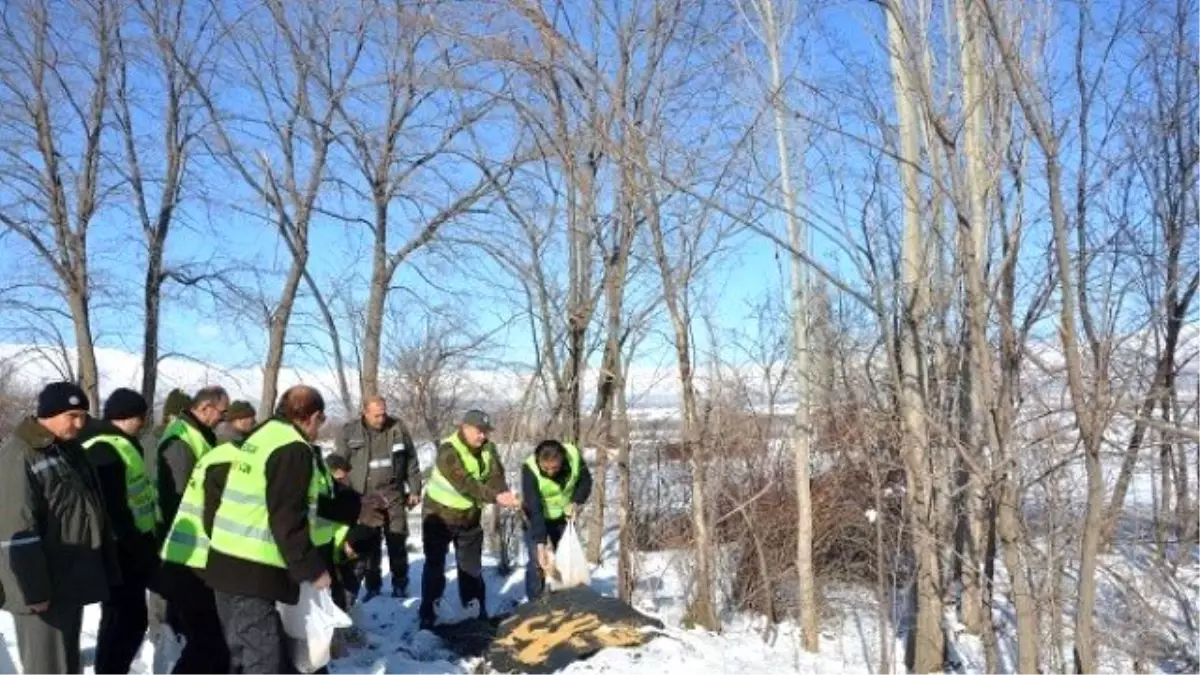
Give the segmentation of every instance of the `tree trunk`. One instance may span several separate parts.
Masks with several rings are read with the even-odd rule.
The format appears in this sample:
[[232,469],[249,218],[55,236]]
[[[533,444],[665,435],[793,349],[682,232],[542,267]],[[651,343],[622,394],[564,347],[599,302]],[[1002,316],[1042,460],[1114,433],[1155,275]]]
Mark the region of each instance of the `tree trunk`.
[[600,564],[603,550],[603,537],[605,529],[605,507],[607,496],[607,481],[611,436],[606,434],[596,446],[596,457],[595,468],[593,472],[593,494],[591,498],[591,519],[588,526],[586,557],[591,564]]
[[90,321],[90,306],[88,298],[86,270],[76,276],[81,280],[74,287],[67,290],[67,299],[71,314],[76,342],[79,384],[89,398],[91,415],[98,416],[100,408],[99,375]]
[[684,447],[690,449],[690,465],[692,476],[691,506],[695,563],[695,594],[690,614],[696,624],[710,630],[719,630],[719,621],[715,603],[713,573],[711,563],[712,550],[709,530],[706,479],[705,473],[706,461],[704,445],[699,438],[699,409],[695,390],[690,339],[691,318],[686,305],[686,287],[680,289],[671,266],[656,202],[652,194],[647,200],[650,205],[647,209],[655,256],[660,272],[663,288],[663,297],[672,323],[683,409],[682,436]]
[[720,627],[715,601],[711,538],[709,530],[706,470],[707,466],[706,451],[698,436],[699,411],[695,394],[694,378],[690,360],[690,347],[686,329],[687,322],[676,325],[676,348],[684,401],[684,447],[691,448],[690,466],[692,475],[692,524],[694,535],[694,550],[696,558],[696,593],[692,608],[692,615],[697,625],[716,632]]
[[338,392],[346,416],[353,415],[355,410],[351,396],[346,371],[346,364],[342,350],[340,332],[337,326],[337,322],[324,295],[309,272],[305,269],[303,275],[305,281],[312,293],[327,329],[329,333],[334,362],[334,369],[338,384]]
[[296,246],[292,253],[294,257],[278,303],[270,318],[267,357],[263,372],[262,392],[259,409],[259,419],[266,419],[273,415],[278,394],[278,382],[283,363],[287,334],[298,288],[307,264],[307,243]]
[[636,571],[634,567],[634,561],[637,554],[633,529],[634,525],[634,501],[631,474],[631,443],[625,387],[624,369],[617,372],[620,379],[616,391],[618,413],[621,424],[621,438],[617,464],[620,504],[618,514],[619,536],[618,581],[617,587],[618,597],[626,603],[631,603],[636,583]]
[[360,375],[362,400],[378,394],[379,374],[382,345],[383,320],[388,286],[386,238],[387,216],[386,206],[381,207],[377,205],[375,243],[372,262],[372,272],[366,312],[363,345],[362,367]]
[[[981,277],[985,277],[988,242],[986,171],[984,163],[986,111],[980,48],[976,32],[977,20],[970,10],[970,0],[956,0],[954,6],[959,38],[959,56],[963,105],[967,187],[969,194],[970,232],[960,235],[960,242],[969,237],[974,255],[973,262]],[[983,628],[979,562],[980,547],[979,506],[979,489],[987,477],[973,475],[966,461],[959,459],[958,488],[961,492],[958,528],[962,591],[961,603],[963,619],[968,631],[978,634]],[[979,377],[990,377],[990,368],[978,374],[973,349],[982,344],[987,349],[986,335],[977,341],[973,332],[979,329],[979,320],[966,322],[960,404],[962,417],[962,437],[965,441],[963,452],[969,453],[974,467],[983,467],[985,454],[982,450],[981,423],[977,416],[984,413],[984,395]],[[986,317],[982,329],[986,330]]]
[[773,1],[761,4],[762,30],[771,72],[771,97],[781,193],[788,230],[789,243],[793,251],[791,257],[792,332],[796,364],[795,368],[797,397],[793,435],[794,473],[798,512],[796,553],[800,617],[803,650],[814,653],[819,650],[819,633],[815,573],[812,555],[812,504],[810,486],[810,467],[812,432],[810,420],[810,390],[809,315],[807,271],[799,253],[807,253],[807,226],[798,219],[798,204],[792,180],[791,152],[783,103],[784,88],[779,26]]
[[601,559],[607,489],[606,481],[609,453],[615,450],[615,443],[613,411],[621,366],[620,351],[621,321],[624,275],[622,264],[608,266],[605,290],[608,317],[604,353],[599,380],[597,403],[600,407],[601,434],[597,444],[596,471],[598,478],[594,483],[595,495],[592,500],[593,519],[589,525],[587,559],[597,565]]
[[920,206],[922,199],[917,169],[920,158],[919,139],[920,129],[913,98],[914,94],[902,21],[903,2],[893,2],[887,15],[892,77],[899,122],[900,168],[904,197],[904,230],[901,253],[902,320],[899,350],[899,400],[902,433],[901,450],[906,470],[908,507],[916,576],[916,614],[907,662],[911,673],[941,672],[944,659],[944,641],[942,629],[942,598],[937,535],[937,516],[927,455],[929,437],[926,426],[920,335],[927,308],[927,294],[925,286],[924,251]]
[[156,246],[158,237],[154,237],[151,241],[148,255],[147,268],[145,276],[143,297],[144,313],[141,393],[152,409],[155,404],[159,354],[159,330],[161,311],[161,296],[163,281],[163,251],[161,246]]
[[570,179],[578,182],[575,188],[574,202],[568,226],[568,266],[569,270],[566,371],[563,378],[561,395],[565,397],[565,402],[560,400],[562,432],[571,442],[582,443],[581,432],[582,413],[581,406],[582,379],[586,365],[586,337],[593,310],[590,299],[592,294],[591,281],[592,226],[595,216],[594,174],[595,164],[589,160],[582,168],[576,160],[571,162]]
[[1148,422],[1153,414],[1156,402],[1160,399],[1169,365],[1168,356],[1171,339],[1168,335],[1167,342],[1168,346],[1159,357],[1149,389],[1140,404],[1117,477],[1114,483],[1112,497],[1104,517],[1101,546],[1106,548],[1112,544],[1119,518],[1123,510],[1125,500],[1135,472],[1141,447],[1144,443],[1149,427]]

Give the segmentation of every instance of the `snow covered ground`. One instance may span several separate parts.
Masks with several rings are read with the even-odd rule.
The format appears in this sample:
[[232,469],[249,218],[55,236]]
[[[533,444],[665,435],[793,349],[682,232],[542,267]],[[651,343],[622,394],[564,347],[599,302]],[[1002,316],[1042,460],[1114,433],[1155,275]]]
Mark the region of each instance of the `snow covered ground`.
[[[799,633],[791,626],[782,626],[772,644],[765,644],[761,635],[762,623],[745,617],[729,617],[727,629],[721,634],[679,628],[685,604],[686,556],[663,552],[643,556],[641,566],[642,579],[634,603],[642,611],[659,617],[667,626],[664,633],[639,649],[610,649],[585,662],[577,662],[563,673],[644,673],[656,675],[691,672],[716,673],[769,672],[836,673],[872,672],[876,661],[879,640],[872,604],[864,597],[854,596],[854,602],[840,603],[839,613],[826,622],[819,655],[804,655],[799,648]],[[478,661],[458,659],[436,635],[416,630],[418,598],[398,600],[383,596],[355,608],[356,620],[366,631],[369,643],[331,664],[334,673],[475,673]],[[509,612],[524,599],[523,568],[505,577],[498,574],[495,557],[485,556],[489,611],[496,614]],[[83,645],[85,672],[91,673],[100,612],[98,604],[85,609]],[[11,616],[0,612],[0,636],[7,644],[11,662],[0,652],[0,673],[20,673]],[[449,560],[445,606],[440,611],[439,622],[451,622],[470,616],[458,607],[456,574]],[[603,593],[615,593],[616,562],[607,562],[593,570],[592,586]],[[411,538],[410,594],[417,595],[424,562],[418,535]],[[146,643],[133,666],[134,673],[150,673],[154,648]],[[895,653],[903,653],[898,642]]]
[[[809,655],[800,649],[796,626],[783,624],[769,643],[762,638],[764,623],[760,617],[725,614],[721,635],[681,627],[687,603],[690,554],[664,551],[640,555],[635,607],[662,620],[667,627],[660,636],[637,649],[610,649],[564,670],[570,673],[735,673],[748,672],[857,673],[878,672],[881,640],[878,607],[869,588],[827,585],[821,589],[824,602],[819,653]],[[1136,650],[1156,640],[1190,647],[1190,656],[1200,652],[1196,630],[1196,599],[1200,594],[1200,552],[1191,551],[1179,569],[1167,570],[1154,562],[1147,546],[1130,545],[1101,560],[1097,629],[1102,637],[1100,666],[1104,672],[1132,672]],[[399,600],[383,597],[356,608],[356,621],[367,633],[367,643],[331,665],[335,673],[477,673],[478,660],[458,659],[436,635],[416,631],[418,598]],[[494,614],[506,613],[523,600],[523,551],[512,574],[500,576],[495,557],[485,556],[489,610]],[[1135,523],[1153,510],[1156,459],[1148,453],[1137,470],[1127,505],[1126,517]],[[1005,569],[998,563],[997,610],[1003,666],[1010,670],[1016,656]],[[957,673],[986,672],[982,645],[978,637],[958,633],[953,642]],[[615,594],[616,562],[611,508],[605,562],[593,571],[592,587],[603,593]],[[11,617],[0,611],[0,674],[20,672]],[[86,608],[82,641],[86,673],[91,671],[100,612],[98,605]],[[417,596],[425,558],[420,550],[419,521],[412,518],[410,593]],[[440,620],[448,623],[467,616],[459,607],[452,559],[446,571],[448,582]],[[154,650],[148,643],[138,657],[132,672],[150,673]],[[903,656],[903,643],[899,633],[891,629],[884,639],[897,659]],[[1069,659],[1072,606],[1064,607],[1064,655]],[[1178,672],[1177,661],[1161,660],[1144,665],[1152,672]],[[504,448],[510,474],[515,478],[521,448]],[[432,465],[432,445],[420,448],[422,466]],[[1196,466],[1195,446],[1189,452],[1189,465]],[[1074,561],[1069,557],[1061,562],[1068,571]],[[902,664],[894,663],[891,672],[903,672]],[[617,493],[610,476],[610,496]],[[1036,578],[1047,570],[1031,570]],[[896,626],[899,611],[890,620]]]

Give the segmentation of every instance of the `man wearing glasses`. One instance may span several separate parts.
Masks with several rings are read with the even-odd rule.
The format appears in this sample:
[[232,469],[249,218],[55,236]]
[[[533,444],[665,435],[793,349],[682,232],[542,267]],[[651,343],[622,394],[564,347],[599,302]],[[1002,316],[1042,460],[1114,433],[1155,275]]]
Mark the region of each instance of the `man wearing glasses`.
[[[162,567],[160,577],[161,592],[167,600],[167,620],[176,633],[186,638],[185,647],[174,669],[173,673],[198,673],[229,672],[229,653],[223,636],[213,593],[192,568],[167,561]],[[221,386],[208,386],[195,393],[188,409],[183,411],[165,430],[158,447],[157,489],[164,523],[172,523],[175,519],[183,494],[196,463],[218,443],[214,430],[225,417],[230,404],[230,396]]]

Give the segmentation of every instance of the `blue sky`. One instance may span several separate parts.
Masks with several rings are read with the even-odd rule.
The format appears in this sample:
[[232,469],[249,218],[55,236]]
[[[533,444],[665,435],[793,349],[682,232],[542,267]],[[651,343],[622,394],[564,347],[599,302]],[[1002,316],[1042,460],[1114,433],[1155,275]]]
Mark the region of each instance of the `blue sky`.
[[[846,3],[833,6],[799,30],[804,40],[793,43],[788,59],[806,81],[830,89],[817,97],[798,82],[789,91],[791,104],[825,119],[834,119],[848,131],[880,141],[880,133],[849,109],[863,107],[843,98],[849,96],[891,110],[891,90],[878,37],[883,22],[876,5]],[[399,269],[395,283],[407,289],[392,295],[392,303],[405,307],[425,304],[496,338],[488,356],[504,363],[531,362],[531,345],[525,321],[513,320],[518,310],[505,302],[511,280],[502,278],[495,264],[477,252],[437,249],[420,253]],[[236,174],[203,160],[196,165],[206,193],[188,193],[168,246],[168,262],[201,261],[232,272],[246,282],[248,269],[287,265],[287,253],[270,227],[230,206],[259,210]],[[140,351],[141,282],[144,247],[126,203],[117,198],[97,219],[89,241],[97,255],[93,273],[112,292],[95,313],[95,330],[101,345]],[[259,364],[266,344],[263,328],[223,306],[229,298],[171,289],[164,305],[163,350],[227,366]],[[768,240],[744,232],[721,266],[704,279],[716,324],[723,329],[752,330],[751,305],[771,293],[782,297],[785,259]],[[861,178],[872,169],[870,155],[856,142],[827,132],[806,158],[809,206],[818,222],[842,224],[835,196],[849,203],[851,226],[863,196]],[[319,217],[314,224],[310,270],[321,284],[358,277],[361,288],[368,272],[358,260],[370,250],[365,230]],[[1048,242],[1037,171],[1031,188],[1027,269],[1042,267]],[[855,284],[858,277],[851,260],[818,232],[812,234],[813,255]],[[756,91],[732,55],[721,72],[746,79],[734,83],[726,111],[753,102]],[[312,302],[305,299],[293,323],[296,338],[320,341]],[[644,360],[657,362],[669,354],[664,312],[657,315],[658,329],[642,352]],[[9,239],[4,240],[0,263],[25,274],[28,248]],[[502,147],[513,140],[505,121],[499,119],[479,132],[484,144]],[[770,136],[760,136],[751,149],[765,174],[776,165]],[[286,359],[291,366],[319,368],[324,365],[318,351],[291,348]],[[1068,75],[1070,45],[1059,41],[1051,45],[1056,72]],[[777,200],[776,187],[759,179],[739,186],[769,202]],[[893,162],[884,161],[885,193],[879,196],[895,208]],[[1099,4],[1095,17],[1101,25],[1115,19],[1114,3]],[[244,94],[231,88],[221,93],[234,108],[245,105]],[[690,115],[691,133],[720,120]],[[394,242],[410,229],[396,208]],[[783,236],[783,220],[776,215],[763,220]],[[699,352],[706,349],[707,335],[699,327],[695,335]],[[342,160],[330,172],[339,177],[353,172]],[[1072,27],[1072,14],[1059,11],[1060,29]],[[560,257],[546,262],[560,272],[566,261]],[[1118,66],[1126,68],[1133,57],[1119,53]],[[473,220],[492,226],[486,213]],[[461,225],[446,230],[450,236],[461,234]],[[1070,106],[1070,96],[1063,96],[1059,106]],[[757,58],[757,48],[749,46],[750,58]],[[1065,148],[1074,148],[1069,134]]]

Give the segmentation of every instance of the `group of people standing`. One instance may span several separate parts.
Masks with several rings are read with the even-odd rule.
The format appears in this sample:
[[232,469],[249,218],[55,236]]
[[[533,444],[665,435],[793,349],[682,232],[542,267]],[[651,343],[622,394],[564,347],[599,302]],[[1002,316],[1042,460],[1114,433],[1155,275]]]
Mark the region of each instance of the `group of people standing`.
[[37,410],[0,447],[0,606],[14,615],[19,653],[25,672],[81,673],[80,640],[83,606],[101,602],[102,616],[95,655],[96,673],[127,673],[150,625],[146,593],[165,600],[165,622],[186,641],[173,673],[294,673],[276,603],[296,604],[303,583],[330,590],[341,607],[378,597],[383,591],[382,554],[388,553],[392,598],[408,597],[408,511],[420,507],[425,561],[418,615],[421,629],[432,628],[445,586],[445,563],[451,544],[455,548],[461,603],[487,618],[481,513],[488,504],[522,510],[530,556],[525,587],[531,600],[543,591],[546,555],[590,494],[592,478],[577,448],[554,441],[541,442],[522,467],[522,498],[510,489],[486,412],[467,411],[454,434],[441,441],[425,487],[411,435],[378,396],[365,400],[362,415],[339,429],[334,450],[327,457],[315,443],[326,420],[324,399],[314,387],[296,386],[283,393],[271,417],[259,422],[248,402],[232,401],[223,387],[205,387],[190,397],[176,390],[166,400],[162,430],[153,435],[156,458],[148,463],[142,445],[151,406],[138,392],[118,388],[105,402],[100,420],[88,416],[90,401],[77,385],[64,382],[48,385],[38,397]]

